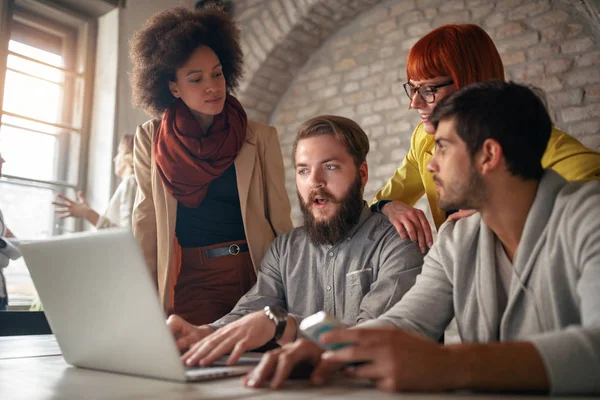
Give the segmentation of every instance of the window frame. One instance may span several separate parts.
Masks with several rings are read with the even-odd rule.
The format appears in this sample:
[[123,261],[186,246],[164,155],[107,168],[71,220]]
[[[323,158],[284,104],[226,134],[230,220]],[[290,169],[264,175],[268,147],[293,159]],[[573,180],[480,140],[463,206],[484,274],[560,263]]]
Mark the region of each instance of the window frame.
[[[13,20],[63,38],[63,48],[69,48],[64,53],[64,66],[60,69],[65,75],[63,90],[61,123],[55,124],[39,121],[48,126],[54,126],[64,131],[62,138],[58,139],[59,144],[56,180],[33,179],[29,177],[5,175],[0,179],[3,183],[25,187],[41,187],[52,188],[61,193],[87,187],[87,181],[89,145],[91,127],[96,48],[97,21],[96,17],[77,13],[62,6],[45,2],[33,2],[25,0],[0,0],[0,45],[0,107],[3,103],[8,56],[15,53],[9,52],[8,45],[13,31],[11,26]],[[64,230],[63,221],[54,217],[52,235],[60,234]],[[71,135],[79,135],[79,148],[75,150],[71,144]],[[34,119],[12,113],[8,113],[2,109],[0,115],[11,115],[39,122]],[[75,231],[82,231],[84,222],[78,219],[75,223]],[[29,307],[22,304],[15,307],[11,305],[10,309],[21,309]],[[77,175],[76,179],[69,179],[70,174]],[[14,54],[19,58],[28,58],[21,55]],[[77,160],[71,161],[74,156]]]
[[[71,183],[67,176],[71,148],[68,144],[68,138],[62,139],[60,143],[59,160],[66,160],[58,163],[57,180],[47,180],[8,175],[2,176],[1,180],[11,184],[36,185],[56,187],[59,191],[76,190],[87,186],[87,167],[89,137],[90,133],[93,84],[95,61],[95,50],[97,23],[95,18],[78,14],[61,6],[20,0],[0,0],[0,30],[7,39],[0,44],[1,65],[0,74],[0,106],[3,101],[8,55],[12,53],[8,49],[8,43],[11,37],[11,24],[13,19],[21,23],[63,38],[64,47],[71,47],[65,53],[64,68],[59,68],[65,75],[63,104],[73,104],[62,108],[62,121],[71,121],[71,123],[49,123],[10,113],[0,109],[0,113],[39,122],[65,130],[67,135],[79,135],[79,154],[74,155],[79,159],[74,167],[78,178]],[[78,99],[76,94],[78,77],[83,83],[83,93]],[[77,220],[76,231],[82,230],[83,222]],[[57,227],[52,234],[57,234],[62,227]],[[14,54],[19,58],[28,58],[21,55]]]

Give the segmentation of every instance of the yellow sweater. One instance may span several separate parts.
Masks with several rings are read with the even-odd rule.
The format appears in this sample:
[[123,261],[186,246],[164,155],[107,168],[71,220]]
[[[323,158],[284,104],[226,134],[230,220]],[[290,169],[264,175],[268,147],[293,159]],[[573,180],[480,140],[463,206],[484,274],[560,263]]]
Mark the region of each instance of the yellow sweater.
[[[385,199],[398,200],[412,207],[425,193],[431,209],[434,221],[437,228],[446,220],[446,214],[438,205],[438,198],[432,174],[426,171],[427,164],[431,158],[435,147],[434,136],[426,133],[423,124],[419,124],[412,135],[410,148],[401,165],[383,188],[376,195],[374,202]],[[552,169],[569,181],[581,180],[585,181],[594,180],[600,180],[600,153],[587,148],[577,140],[553,126],[547,149],[542,158],[542,167]]]

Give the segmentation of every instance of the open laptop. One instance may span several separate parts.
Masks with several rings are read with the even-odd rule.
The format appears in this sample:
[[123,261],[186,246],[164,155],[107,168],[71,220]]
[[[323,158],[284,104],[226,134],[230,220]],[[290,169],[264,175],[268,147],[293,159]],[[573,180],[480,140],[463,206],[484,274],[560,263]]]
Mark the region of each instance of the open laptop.
[[244,374],[258,362],[261,355],[248,353],[237,366],[218,365],[202,368],[187,368],[182,364],[174,338],[165,324],[166,317],[159,303],[157,292],[138,245],[128,229],[108,229],[91,233],[79,233],[36,242],[22,242],[20,248],[41,300],[50,325],[65,359],[69,364],[79,367],[178,381],[196,381]]

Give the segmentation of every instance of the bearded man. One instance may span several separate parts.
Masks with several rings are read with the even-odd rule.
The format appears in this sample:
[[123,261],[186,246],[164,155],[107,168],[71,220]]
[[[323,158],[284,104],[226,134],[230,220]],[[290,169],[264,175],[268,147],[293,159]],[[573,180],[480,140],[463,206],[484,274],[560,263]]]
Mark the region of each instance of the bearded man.
[[293,154],[296,177],[297,192],[305,225],[276,238],[262,261],[256,284],[237,304],[230,313],[209,325],[193,326],[174,314],[166,321],[176,338],[179,350],[185,353],[181,359],[188,365],[208,365],[230,351],[229,364],[235,364],[243,352],[274,341],[281,345],[296,340],[298,324],[302,318],[322,310],[329,312],[348,326],[376,318],[396,303],[413,285],[423,263],[423,255],[415,243],[400,238],[387,217],[371,211],[362,196],[368,177],[366,157],[370,147],[367,136],[357,123],[349,119],[337,116],[318,116],[300,125],[294,144]]

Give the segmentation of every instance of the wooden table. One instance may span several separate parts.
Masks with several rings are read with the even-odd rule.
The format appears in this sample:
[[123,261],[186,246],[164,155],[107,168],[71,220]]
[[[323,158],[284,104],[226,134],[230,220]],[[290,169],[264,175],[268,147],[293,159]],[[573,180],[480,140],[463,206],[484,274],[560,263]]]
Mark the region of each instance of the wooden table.
[[60,350],[52,335],[0,337],[0,400],[75,399],[216,399],[250,399],[285,400],[292,399],[305,400],[314,398],[383,400],[387,399],[420,400],[452,400],[466,398],[465,400],[541,400],[547,397],[519,396],[478,395],[468,393],[446,394],[390,394],[381,392],[364,383],[344,380],[325,387],[313,387],[306,381],[290,381],[283,390],[275,391],[264,389],[248,389],[240,385],[240,377],[194,383],[179,383],[90,370],[69,366],[60,354]]

